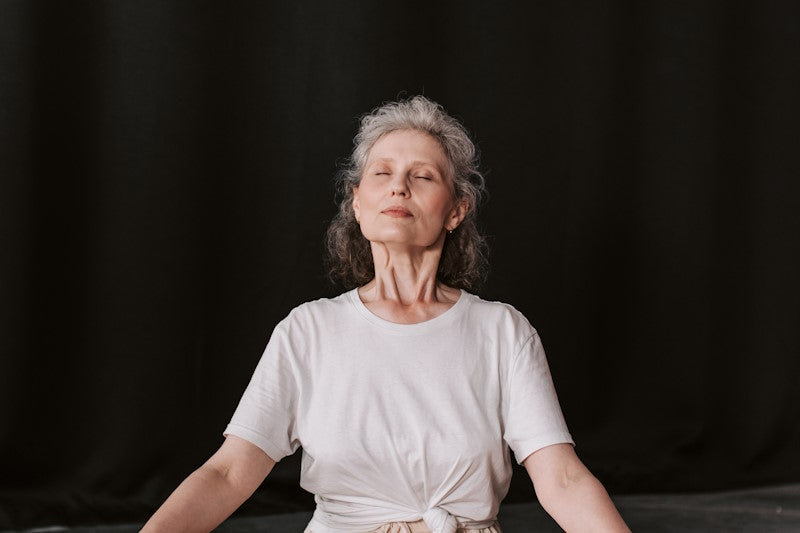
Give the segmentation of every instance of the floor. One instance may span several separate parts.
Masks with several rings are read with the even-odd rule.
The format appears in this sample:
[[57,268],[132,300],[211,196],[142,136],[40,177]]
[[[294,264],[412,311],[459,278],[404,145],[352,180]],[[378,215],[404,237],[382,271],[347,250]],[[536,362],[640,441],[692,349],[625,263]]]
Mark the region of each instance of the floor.
[[[748,490],[694,494],[617,496],[614,500],[620,512],[632,530],[657,533],[664,532],[800,532],[800,485],[785,485]],[[230,533],[263,532],[276,533],[301,533],[311,516],[310,512],[230,519],[215,531]],[[536,503],[503,505],[499,515],[499,521],[505,533],[554,532],[562,531]],[[76,528],[49,527],[26,531],[28,533],[66,531],[73,533],[132,533],[138,531],[138,524]]]

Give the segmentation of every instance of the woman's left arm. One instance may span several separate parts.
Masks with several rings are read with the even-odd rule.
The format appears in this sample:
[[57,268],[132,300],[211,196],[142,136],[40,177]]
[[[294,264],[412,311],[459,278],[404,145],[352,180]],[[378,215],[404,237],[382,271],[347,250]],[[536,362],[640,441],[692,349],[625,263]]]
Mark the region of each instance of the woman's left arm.
[[523,463],[534,485],[535,492],[542,506],[566,532],[579,531],[626,532],[630,531],[612,502],[603,486],[582,463],[575,453],[572,444],[556,444],[538,450],[529,455]]

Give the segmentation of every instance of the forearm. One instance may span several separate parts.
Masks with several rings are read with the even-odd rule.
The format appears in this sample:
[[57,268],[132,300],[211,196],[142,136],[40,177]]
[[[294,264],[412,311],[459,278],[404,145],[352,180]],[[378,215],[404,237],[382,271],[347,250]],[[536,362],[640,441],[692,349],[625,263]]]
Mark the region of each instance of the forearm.
[[226,474],[206,464],[195,471],[181,483],[146,524],[141,531],[145,533],[170,532],[208,532],[216,527],[245,501],[249,495],[237,490]]
[[596,531],[601,532],[630,532],[628,528],[601,483],[589,471],[585,470],[571,479],[565,479],[558,486],[549,488],[545,494],[536,493],[543,507],[566,532]]

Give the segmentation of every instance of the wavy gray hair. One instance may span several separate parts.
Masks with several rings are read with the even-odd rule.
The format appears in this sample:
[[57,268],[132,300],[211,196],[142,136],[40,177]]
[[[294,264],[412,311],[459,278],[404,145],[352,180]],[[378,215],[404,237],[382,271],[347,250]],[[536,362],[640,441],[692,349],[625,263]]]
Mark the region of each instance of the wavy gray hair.
[[332,281],[338,281],[348,288],[361,286],[374,278],[374,267],[370,244],[363,235],[356,221],[352,204],[354,195],[353,189],[359,185],[370,150],[379,139],[388,133],[399,130],[412,130],[426,133],[439,142],[447,158],[456,202],[465,201],[468,206],[466,216],[460,225],[446,237],[437,275],[440,281],[450,286],[467,290],[476,291],[485,279],[488,268],[486,240],[477,229],[476,211],[485,193],[484,178],[478,167],[478,156],[474,145],[464,127],[438,104],[423,96],[415,96],[406,100],[386,103],[361,118],[359,131],[355,137],[353,152],[340,168],[336,181],[339,211],[327,229],[327,254],[329,274]]

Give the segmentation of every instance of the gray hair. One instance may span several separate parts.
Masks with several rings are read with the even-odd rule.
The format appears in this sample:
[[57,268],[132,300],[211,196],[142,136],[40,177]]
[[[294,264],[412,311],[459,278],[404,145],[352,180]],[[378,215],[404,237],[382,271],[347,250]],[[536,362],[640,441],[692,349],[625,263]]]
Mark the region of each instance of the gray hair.
[[447,158],[456,202],[464,201],[468,205],[466,215],[461,224],[446,237],[437,275],[438,280],[452,287],[476,291],[485,279],[488,267],[486,239],[478,232],[476,213],[485,192],[484,178],[479,169],[477,151],[464,126],[451,116],[438,104],[423,96],[415,96],[406,100],[386,103],[361,118],[359,131],[355,137],[353,152],[340,168],[336,181],[339,211],[327,230],[327,248],[329,275],[331,279],[351,288],[365,284],[374,278],[374,267],[370,244],[361,232],[352,206],[354,194],[353,189],[359,185],[370,150],[379,139],[388,133],[399,130],[411,130],[425,133],[439,142]]

